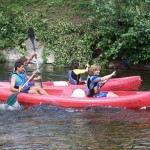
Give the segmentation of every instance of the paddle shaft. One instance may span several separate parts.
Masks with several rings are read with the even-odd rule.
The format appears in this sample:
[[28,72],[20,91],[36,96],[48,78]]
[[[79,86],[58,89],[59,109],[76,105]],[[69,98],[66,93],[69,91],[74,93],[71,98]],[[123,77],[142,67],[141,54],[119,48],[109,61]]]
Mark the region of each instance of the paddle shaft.
[[[33,46],[33,49],[36,53],[35,46],[34,39],[35,41],[34,31],[32,27],[30,27],[29,30],[29,36]],[[37,68],[38,73],[40,74],[39,67],[37,59],[37,56],[35,56],[35,57]],[[40,79],[40,84],[43,89],[42,80],[43,79]]]
[[101,84],[100,88],[102,88],[110,78],[105,81],[105,82]]
[[[34,74],[33,73],[31,77],[30,75],[30,77],[25,83],[22,87],[22,88],[33,78]],[[41,65],[36,71],[37,73],[39,69],[43,67],[46,62],[44,61]]]
[[[35,55],[35,59],[38,71],[39,74],[40,72],[38,68],[39,68],[39,67],[37,59],[37,55]],[[32,42],[33,46],[33,50],[36,52],[35,48],[34,39]]]

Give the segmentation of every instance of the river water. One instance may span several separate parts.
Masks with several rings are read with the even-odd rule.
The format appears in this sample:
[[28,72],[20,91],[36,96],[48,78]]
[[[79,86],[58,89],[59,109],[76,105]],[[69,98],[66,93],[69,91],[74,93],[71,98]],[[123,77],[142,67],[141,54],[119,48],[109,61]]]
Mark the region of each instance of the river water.
[[[36,106],[21,110],[0,110],[0,149],[5,150],[26,150],[24,149],[33,150],[98,150],[102,149],[111,150],[117,150],[138,149],[136,150],[150,149],[150,110],[148,107],[147,109],[135,110],[115,108],[88,108],[80,110],[72,109],[65,109],[44,104],[42,105]],[[45,65],[42,69],[41,73],[43,77],[43,81],[50,80],[67,80],[66,73],[68,69],[62,68],[63,69],[54,68],[49,65]],[[146,71],[121,70],[117,70],[117,74],[116,77],[122,77],[134,75],[140,75],[143,81],[140,90],[150,91],[150,84],[149,80],[150,72]],[[0,81],[8,81],[8,77],[10,72],[11,72],[12,64],[1,64],[0,67],[1,72],[0,75]],[[112,72],[114,70],[102,70],[101,74],[105,75]],[[31,73],[34,69],[33,65],[28,66],[28,72]]]

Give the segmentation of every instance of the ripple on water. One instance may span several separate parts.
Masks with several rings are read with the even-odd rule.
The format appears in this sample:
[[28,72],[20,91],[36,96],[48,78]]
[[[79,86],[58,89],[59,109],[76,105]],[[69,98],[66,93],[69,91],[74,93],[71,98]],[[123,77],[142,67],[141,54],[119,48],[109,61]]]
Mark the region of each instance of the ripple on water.
[[149,141],[150,115],[148,110],[131,110],[116,108],[86,108],[81,110],[75,109],[66,109],[48,105],[44,104],[38,106],[30,107],[29,109],[19,110],[13,110],[15,111],[8,110],[0,111],[0,147],[4,149],[69,149],[97,149],[95,150],[104,149],[128,149],[132,147],[136,149],[142,149],[150,147]]

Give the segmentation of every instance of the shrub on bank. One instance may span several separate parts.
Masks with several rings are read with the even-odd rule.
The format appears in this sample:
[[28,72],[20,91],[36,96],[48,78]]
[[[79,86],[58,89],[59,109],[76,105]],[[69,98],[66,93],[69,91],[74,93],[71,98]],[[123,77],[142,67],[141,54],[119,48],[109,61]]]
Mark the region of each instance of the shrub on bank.
[[[149,47],[150,32],[149,28],[150,24],[149,1],[144,1],[138,0],[134,1],[126,0],[127,1],[121,0],[112,0],[108,1],[90,0],[85,3],[80,2],[72,3],[69,0],[65,2],[60,0],[54,1],[50,0],[42,1],[30,0],[25,2],[23,1],[16,1],[18,0],[12,2],[8,0],[11,5],[3,6],[5,5],[0,5],[0,11],[1,21],[0,19],[1,37],[0,48],[11,47],[16,47],[22,55],[25,51],[25,46],[24,42],[28,37],[28,27],[31,26],[35,29],[36,39],[41,41],[44,45],[44,53],[43,57],[47,57],[47,53],[51,50],[53,50],[55,54],[55,65],[63,66],[71,62],[72,58],[73,59],[77,57],[84,66],[90,58],[92,53],[95,48],[99,47],[103,49],[103,53],[96,59],[94,63],[101,63],[101,65],[107,65],[110,60],[116,59],[120,59],[125,60],[129,63],[133,63],[136,64],[141,61],[145,61],[150,59],[150,45]],[[74,24],[67,20],[65,16],[65,20],[52,20],[48,16],[53,14],[51,10],[52,8],[56,10],[56,6],[58,11],[60,7],[64,8],[69,7],[68,11],[73,12],[70,15],[81,12],[81,10],[87,11],[86,19],[83,23],[79,24]],[[40,3],[41,9],[38,8]],[[69,12],[65,14],[65,15],[69,15]],[[52,17],[56,18],[56,14]],[[77,5],[80,7],[75,7]]]

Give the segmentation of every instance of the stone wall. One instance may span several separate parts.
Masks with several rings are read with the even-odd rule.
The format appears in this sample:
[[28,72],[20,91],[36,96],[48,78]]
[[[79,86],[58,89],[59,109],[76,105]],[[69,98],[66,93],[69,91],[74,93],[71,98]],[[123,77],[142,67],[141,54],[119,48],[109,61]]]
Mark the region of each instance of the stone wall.
[[[3,49],[1,52],[5,57],[7,61],[14,62],[20,58],[21,56],[21,55],[18,51],[17,49],[13,48],[5,48],[7,49]],[[43,50],[44,48],[40,42],[34,41],[35,45],[35,50],[37,54],[37,57],[38,63],[42,63],[43,61],[42,57],[43,53]],[[30,39],[27,39],[25,42],[26,48],[25,55],[27,58],[33,54],[33,52],[34,52],[32,43]],[[47,57],[47,63],[53,63],[54,61],[54,52],[52,51],[51,50]],[[35,63],[35,59],[34,60],[33,58],[32,63]]]

